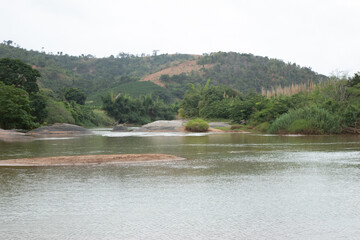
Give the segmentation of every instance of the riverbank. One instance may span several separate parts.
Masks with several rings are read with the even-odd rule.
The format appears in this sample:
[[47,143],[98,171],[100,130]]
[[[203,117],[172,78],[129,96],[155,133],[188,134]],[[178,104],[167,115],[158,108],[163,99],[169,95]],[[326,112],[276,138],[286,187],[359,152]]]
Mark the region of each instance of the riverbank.
[[54,166],[81,165],[111,164],[127,163],[138,162],[143,162],[166,161],[173,161],[184,160],[184,158],[178,157],[173,155],[159,154],[119,154],[115,155],[91,155],[69,156],[46,157],[38,158],[26,158],[20,159],[0,160],[0,167],[3,166]]

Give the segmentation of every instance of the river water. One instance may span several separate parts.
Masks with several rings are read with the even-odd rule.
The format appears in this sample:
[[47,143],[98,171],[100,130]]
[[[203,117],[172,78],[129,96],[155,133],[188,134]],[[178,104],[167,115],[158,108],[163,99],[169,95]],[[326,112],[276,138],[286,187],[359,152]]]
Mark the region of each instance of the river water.
[[360,239],[360,137],[352,136],[283,136],[240,134],[184,134],[176,133],[138,134],[112,133],[104,129],[94,131],[96,135],[76,138],[45,139],[28,142],[0,142],[0,159],[65,155],[143,153],[165,153],[187,158],[183,161],[123,164],[114,166],[0,167],[0,239],[230,239]]

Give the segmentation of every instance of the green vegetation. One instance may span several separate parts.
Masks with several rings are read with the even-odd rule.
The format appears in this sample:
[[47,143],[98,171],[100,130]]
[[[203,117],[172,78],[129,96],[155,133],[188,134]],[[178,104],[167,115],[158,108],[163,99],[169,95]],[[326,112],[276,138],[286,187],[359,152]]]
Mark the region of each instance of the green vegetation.
[[86,96],[83,92],[76,88],[68,88],[64,90],[64,98],[69,102],[73,101],[80,105],[85,105]]
[[2,82],[0,82],[0,128],[7,129],[17,128],[18,129],[31,129],[35,127],[34,118],[31,114],[30,102],[28,94],[25,90],[18,88],[14,87],[13,85],[9,86],[6,85]]
[[207,122],[202,119],[198,118],[191,120],[190,121],[186,123],[185,128],[186,130],[194,132],[206,132],[209,128],[209,126]]
[[335,115],[330,113],[326,110],[313,105],[312,107],[306,107],[295,110],[291,110],[287,113],[283,114],[272,123],[268,130],[269,133],[289,133],[312,134],[325,134],[340,133],[341,129],[340,126],[340,121],[339,117]]
[[111,116],[115,118],[118,123],[124,123],[145,124],[157,120],[170,120],[174,119],[177,112],[176,105],[168,105],[164,103],[164,101],[159,98],[155,98],[150,95],[143,96],[135,99],[127,95],[119,95],[115,97],[111,94],[109,94],[103,98],[103,109]]
[[[61,52],[53,53],[48,53],[35,51],[13,46],[10,44],[0,44],[0,58],[4,58],[19,59],[40,72],[41,76],[38,81],[41,88],[47,88],[56,92],[64,87],[81,89],[88,97],[92,101],[99,106],[101,105],[101,96],[96,96],[100,91],[104,97],[105,93],[113,90],[115,94],[121,93],[128,94],[133,97],[137,97],[141,96],[132,93],[131,91],[127,92],[128,87],[132,90],[136,89],[129,86],[122,88],[117,92],[114,90],[124,84],[134,83],[138,83],[141,78],[147,75],[171,66],[172,64],[195,59],[195,56],[184,54],[155,54],[151,56],[144,54],[138,56],[122,52],[116,55],[105,58],[96,58],[92,55],[70,56]],[[140,95],[150,94],[156,95],[156,92],[147,92],[144,90]],[[167,90],[163,89],[173,100],[174,98]]]
[[52,98],[48,97],[46,101],[46,108],[48,113],[46,118],[44,122],[47,124],[62,123],[67,123],[79,125],[87,127],[104,126],[110,126],[114,124],[115,120],[108,116],[104,111],[88,106],[78,104],[74,101],[66,102],[68,101],[57,101]]
[[86,95],[76,88],[62,88],[60,92],[60,99],[56,99],[52,90],[46,89],[39,89],[37,82],[37,78],[41,76],[38,71],[32,68],[28,65],[19,60],[9,59],[0,59],[0,127],[6,129],[16,128],[27,129],[34,129],[42,124],[63,123],[69,123],[86,126],[95,126],[108,125],[114,122],[101,111],[92,108],[88,106],[84,106]]
[[101,90],[94,94],[89,97],[88,101],[90,105],[101,106],[102,102],[102,98],[106,96],[110,92],[124,94],[126,94],[133,98],[138,98],[142,96],[148,95],[157,96],[166,102],[172,102],[172,95],[165,89],[157,85],[152,82],[147,81],[143,82],[135,81],[137,82],[130,82],[123,84],[118,85],[111,88]]
[[221,86],[209,86],[209,83],[203,86],[190,86],[180,104],[181,108],[179,112],[182,117],[189,118],[200,117],[207,118],[223,118],[231,120],[235,124],[245,125],[249,128],[264,132],[275,133],[325,134],[350,133],[359,133],[360,121],[360,78],[358,73],[352,78],[333,78],[327,82],[317,85],[315,90],[311,91],[302,92],[289,96],[280,96],[268,98],[255,92],[250,92],[245,95],[235,92],[227,91],[228,88]]
[[30,94],[38,93],[39,89],[37,83],[37,78],[40,77],[40,72],[35,69],[19,60],[17,60],[6,58],[2,58],[4,59],[0,59],[0,81],[8,85],[14,85],[15,87],[23,89]]
[[200,72],[194,72],[187,74],[183,73],[171,76],[164,75],[159,79],[165,83],[165,87],[176,97],[180,98],[184,95],[187,84],[205,84],[208,79],[211,79],[212,84],[217,85],[225,85],[233,89],[237,89],[243,93],[247,93],[254,89],[257,92],[279,86],[281,87],[289,86],[292,84],[302,84],[319,83],[328,79],[326,76],[317,74],[309,68],[299,66],[295,64],[288,63],[275,59],[270,59],[266,57],[255,56],[251,54],[243,54],[232,52],[216,52],[218,53],[205,54],[197,60],[197,65],[203,65],[210,64],[214,67],[207,68],[203,67]]
[[[123,53],[105,58],[96,58],[90,55],[70,56],[59,52],[55,54],[26,50],[8,43],[0,44],[0,68],[0,127],[30,129],[40,125],[58,122],[72,123],[85,126],[109,125],[115,122],[142,124],[161,119],[174,119],[177,112],[183,118],[223,119],[255,131],[278,133],[328,134],[341,133],[360,133],[360,77],[357,73],[352,77],[329,78],[315,73],[310,69],[278,60],[246,54],[217,52],[197,57],[179,54],[171,55],[166,54],[149,56],[139,56]],[[172,75],[162,75],[158,83],[139,81],[147,75],[192,60],[193,66],[195,58],[201,68],[191,72]]]
[[18,128],[31,129],[39,125],[39,124],[46,116],[45,101],[39,92],[39,88],[37,84],[37,78],[41,76],[37,70],[33,69],[28,65],[19,60],[5,58],[0,60],[0,80],[1,86],[0,97],[1,101],[0,108],[0,126],[6,129],[13,128]]
[[48,116],[47,116],[45,121],[47,124],[62,123],[66,123],[75,124],[75,120],[72,115],[70,111],[66,108],[66,104],[63,102],[59,102],[52,100],[48,100],[47,103]]
[[[289,86],[293,84],[301,84],[311,82],[317,83],[326,80],[326,76],[316,74],[308,68],[301,67],[295,64],[287,64],[280,60],[246,54],[230,52],[226,53],[222,52],[207,54],[197,57],[185,54],[155,54],[151,56],[143,54],[137,56],[123,52],[106,58],[96,58],[90,55],[70,56],[61,52],[55,53],[46,53],[15,47],[6,43],[0,45],[0,58],[6,58],[19,59],[42,73],[38,80],[40,87],[50,89],[57,93],[63,87],[80,89],[87,95],[90,105],[101,106],[101,98],[112,90],[116,96],[119,93],[128,95],[135,98],[148,94],[159,96],[165,101],[171,101],[183,98],[188,84],[205,84],[209,78],[214,85],[225,85],[232,89],[247,93],[253,89],[260,93],[262,88],[269,89],[275,86]],[[164,84],[165,88],[158,86],[152,83],[143,83],[139,80],[148,75],[181,63],[196,59],[199,66],[211,65],[208,67],[204,67],[197,71],[172,75],[162,75],[159,80]]]
[[196,86],[192,84],[190,85],[188,90],[185,94],[183,99],[180,104],[181,108],[181,116],[187,118],[200,117],[208,119],[228,119],[230,112],[230,108],[232,101],[235,97],[240,96],[241,93],[226,86],[210,86],[210,81],[206,81],[208,82],[203,87],[198,84]]

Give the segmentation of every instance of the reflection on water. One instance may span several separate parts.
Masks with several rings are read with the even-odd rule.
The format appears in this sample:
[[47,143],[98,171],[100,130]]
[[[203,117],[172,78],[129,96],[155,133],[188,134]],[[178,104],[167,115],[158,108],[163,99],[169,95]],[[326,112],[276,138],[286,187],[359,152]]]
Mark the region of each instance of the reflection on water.
[[360,183],[360,142],[358,137],[328,136],[299,137],[234,134],[218,134],[198,136],[154,136],[142,137],[132,136],[106,137],[106,130],[96,135],[69,139],[45,140],[17,143],[0,142],[0,159],[64,155],[127,153],[165,153],[185,157],[187,161],[127,164],[112,166],[41,167],[0,168],[0,239],[310,239],[355,239],[360,233]]

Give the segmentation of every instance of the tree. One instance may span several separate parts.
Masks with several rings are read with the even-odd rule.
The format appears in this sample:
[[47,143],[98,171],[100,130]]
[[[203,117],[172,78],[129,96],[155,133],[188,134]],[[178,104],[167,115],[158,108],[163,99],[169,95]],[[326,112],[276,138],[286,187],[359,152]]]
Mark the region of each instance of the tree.
[[130,123],[143,124],[148,123],[152,121],[163,119],[168,120],[174,119],[175,115],[175,110],[173,106],[165,104],[160,98],[153,98],[151,95],[141,96],[138,98],[134,99],[127,95],[118,95],[115,99],[111,93],[102,98],[103,104],[103,108],[108,114],[116,119],[118,123]]
[[35,117],[32,117],[30,113],[31,111],[29,98],[28,94],[25,90],[17,88],[13,86],[8,86],[1,82],[0,83],[0,127],[6,129],[18,128],[25,129],[31,129],[37,126],[33,121]]
[[359,86],[360,80],[360,71],[359,73],[355,73],[353,78],[350,78],[349,80],[349,84],[348,84],[350,87]]
[[86,100],[86,96],[85,93],[76,88],[67,88],[66,90],[65,88],[64,95],[65,99],[70,102],[71,101],[73,101],[77,103],[77,104],[84,105]]
[[14,85],[15,87],[23,89],[31,95],[37,93],[39,89],[37,82],[37,78],[41,76],[38,70],[34,69],[29,65],[25,63],[20,60],[6,58],[2,58],[0,61],[0,81],[8,85]]
[[30,96],[30,100],[31,114],[35,117],[35,121],[39,123],[43,123],[47,117],[48,113],[48,111],[46,107],[46,103],[47,101],[46,97],[43,92],[44,91],[41,91],[36,94]]

